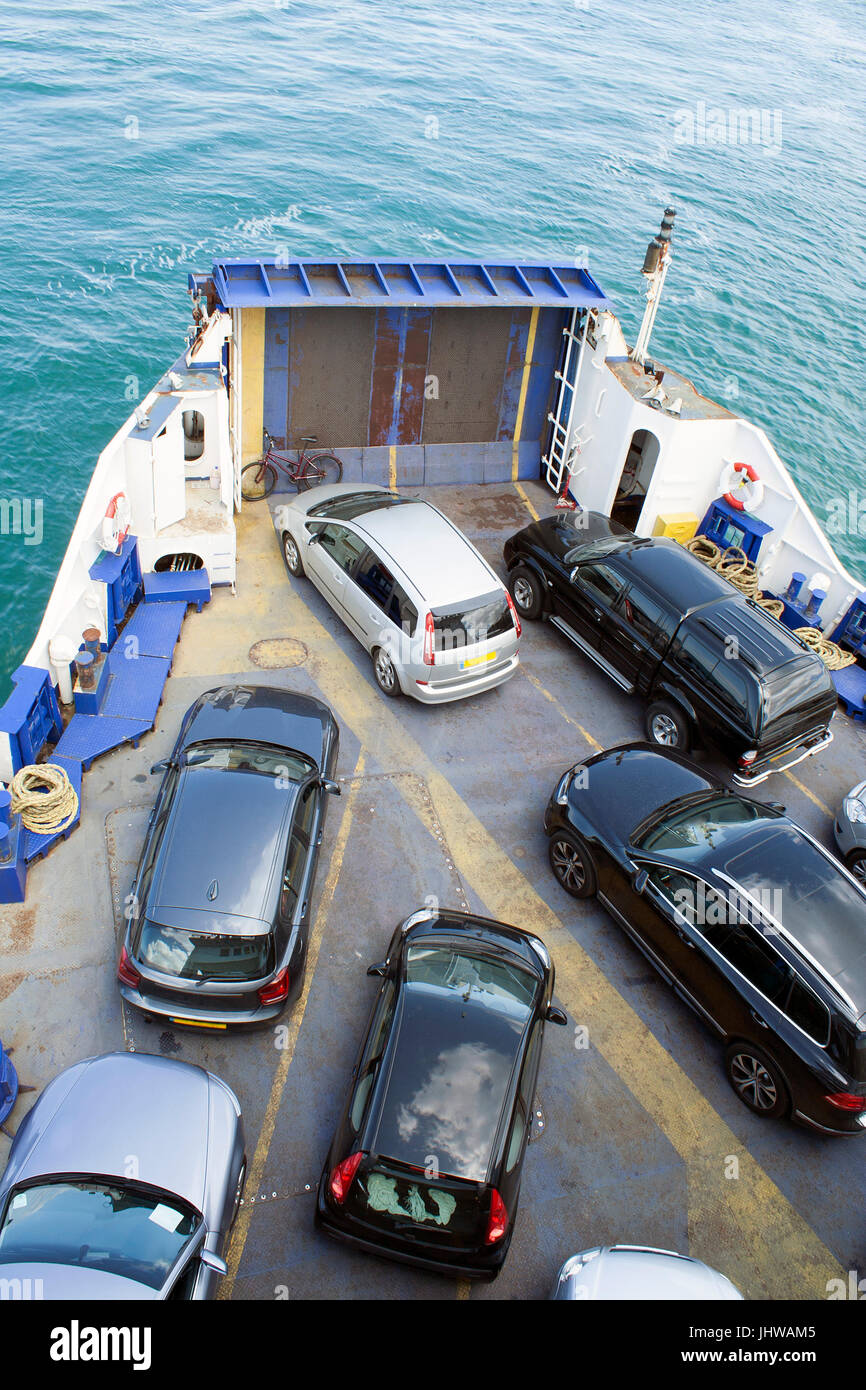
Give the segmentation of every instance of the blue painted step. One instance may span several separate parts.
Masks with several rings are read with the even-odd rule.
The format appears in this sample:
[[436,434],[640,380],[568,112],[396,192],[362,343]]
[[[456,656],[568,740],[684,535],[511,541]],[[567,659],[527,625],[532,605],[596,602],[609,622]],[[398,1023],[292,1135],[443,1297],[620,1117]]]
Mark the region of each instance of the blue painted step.
[[169,658],[127,655],[116,646],[108,655],[109,674],[104,698],[99,709],[99,715],[106,718],[145,720],[149,728],[153,726],[171,664]]
[[145,604],[182,600],[186,602],[195,602],[200,613],[203,603],[211,601],[211,586],[207,570],[203,568],[198,570],[171,572],[154,572],[143,575],[144,597]]
[[133,649],[141,656],[167,658],[171,660],[187,608],[187,600],[139,603],[118,640],[114,650],[119,650],[125,655]]
[[122,718],[74,714],[55,750],[55,755],[79,761],[87,771],[94,759],[126,742],[131,742],[136,748],[141,737],[153,727],[153,720],[134,718]]
[[29,864],[44,855],[58,840],[66,838],[79,823],[81,808],[81,793],[83,769],[82,764],[79,760],[54,753],[46,761],[63,768],[79,798],[79,807],[75,818],[65,830],[48,834],[40,834],[25,829],[23,833],[23,847],[25,863]]
[[853,719],[860,722],[866,721],[866,670],[857,663],[831,673],[839,698],[847,714]]

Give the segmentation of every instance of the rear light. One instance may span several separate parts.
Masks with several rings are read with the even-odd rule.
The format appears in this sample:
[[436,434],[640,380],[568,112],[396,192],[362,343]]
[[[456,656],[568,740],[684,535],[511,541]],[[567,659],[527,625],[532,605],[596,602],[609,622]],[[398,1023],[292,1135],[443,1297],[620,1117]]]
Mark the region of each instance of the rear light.
[[846,1092],[841,1092],[826,1095],[825,1099],[832,1105],[841,1110],[853,1113],[859,1113],[866,1110],[866,1096],[859,1096]]
[[429,666],[433,666],[435,662],[434,647],[434,637],[435,633],[434,624],[434,620],[432,612],[427,612],[425,620],[425,628],[423,652],[423,663]]
[[504,1203],[495,1187],[492,1191],[490,1210],[485,1238],[485,1244],[489,1245],[497,1243],[504,1237],[508,1226],[508,1213]]
[[363,1156],[362,1152],[358,1151],[345,1159],[332,1170],[329,1181],[329,1189],[332,1197],[340,1206],[344,1203],[358,1167]]
[[521,625],[517,611],[510,593],[506,590],[506,597],[514,624],[517,639],[521,636]]
[[750,750],[742,754],[738,761],[738,765],[742,768],[747,768],[754,762],[757,757],[757,750]]
[[258,990],[258,997],[261,1004],[266,1005],[281,1002],[288,997],[290,983],[289,970],[285,968],[268,984]]
[[122,948],[117,970],[117,978],[123,983],[136,989],[141,982],[141,976],[132,963],[125,946]]

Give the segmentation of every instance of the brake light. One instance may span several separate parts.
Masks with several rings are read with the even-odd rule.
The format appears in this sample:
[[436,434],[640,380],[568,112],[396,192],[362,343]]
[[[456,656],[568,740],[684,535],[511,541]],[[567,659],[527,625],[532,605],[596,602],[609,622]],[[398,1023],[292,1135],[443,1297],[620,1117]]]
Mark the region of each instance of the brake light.
[[517,611],[510,592],[506,591],[506,597],[514,624],[516,636],[519,638],[521,635],[521,625]]
[[141,976],[132,963],[125,946],[122,948],[117,970],[117,976],[120,981],[136,989],[141,982]]
[[498,1242],[504,1237],[508,1226],[508,1213],[504,1203],[495,1187],[492,1191],[490,1210],[485,1238],[485,1244],[490,1245]]
[[340,1206],[344,1203],[358,1167],[363,1156],[362,1152],[358,1151],[345,1159],[332,1170],[329,1181],[329,1189],[332,1197]]
[[866,1096],[858,1096],[852,1093],[840,1092],[826,1095],[825,1099],[835,1107],[846,1112],[857,1113],[866,1111]]
[[756,760],[757,756],[757,750],[749,750],[741,755],[738,761],[740,767],[746,768]]
[[262,1005],[266,1005],[281,1002],[287,998],[289,992],[290,980],[288,968],[284,968],[269,984],[262,987],[257,991],[259,1000]]
[[434,624],[434,620],[432,612],[427,612],[425,620],[425,630],[423,652],[423,664],[430,666],[435,665],[434,642],[434,637],[435,633]]

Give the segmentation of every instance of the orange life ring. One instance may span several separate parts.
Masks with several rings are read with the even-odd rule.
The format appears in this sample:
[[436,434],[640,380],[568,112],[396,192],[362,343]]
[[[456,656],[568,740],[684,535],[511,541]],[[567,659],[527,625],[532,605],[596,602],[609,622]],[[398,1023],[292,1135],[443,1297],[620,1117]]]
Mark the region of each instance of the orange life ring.
[[102,534],[103,548],[111,553],[118,554],[128,536],[131,522],[131,511],[125,494],[121,491],[114,495],[108,503],[102,525]]
[[[738,511],[753,510],[760,506],[764,495],[764,487],[754,467],[744,462],[734,462],[726,465],[721,476],[720,483],[723,499],[727,504]],[[734,494],[733,488],[735,483],[740,491],[746,490],[746,498]]]

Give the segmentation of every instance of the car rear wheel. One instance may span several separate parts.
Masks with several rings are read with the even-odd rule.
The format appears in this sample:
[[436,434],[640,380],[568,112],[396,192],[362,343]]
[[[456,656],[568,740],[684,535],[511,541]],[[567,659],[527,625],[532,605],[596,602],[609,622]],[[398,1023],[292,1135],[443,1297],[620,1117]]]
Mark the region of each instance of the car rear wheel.
[[847,867],[852,875],[862,884],[866,887],[866,850],[860,849],[856,849],[848,853],[845,861]]
[[518,566],[509,574],[508,585],[519,615],[522,619],[535,620],[541,615],[543,600],[543,592],[538,576],[526,567]]
[[673,703],[666,701],[659,701],[650,705],[646,713],[645,728],[648,740],[660,746],[675,748],[688,753],[690,745],[690,728],[684,715]]
[[555,832],[549,842],[549,861],[555,877],[562,887],[572,896],[578,898],[586,898],[593,895],[597,888],[597,876],[592,858],[587,848],[573,836],[565,832]]
[[282,546],[284,559],[287,569],[292,576],[299,577],[303,576],[304,570],[298,546],[290,533],[286,532],[282,537]]
[[376,682],[383,694],[390,698],[395,698],[400,695],[401,691],[396,669],[387,652],[382,648],[377,648],[373,654],[373,669]]
[[738,1098],[754,1113],[763,1118],[778,1118],[786,1114],[789,1106],[788,1092],[783,1075],[774,1061],[760,1049],[749,1043],[735,1043],[728,1047],[725,1060],[728,1079]]

